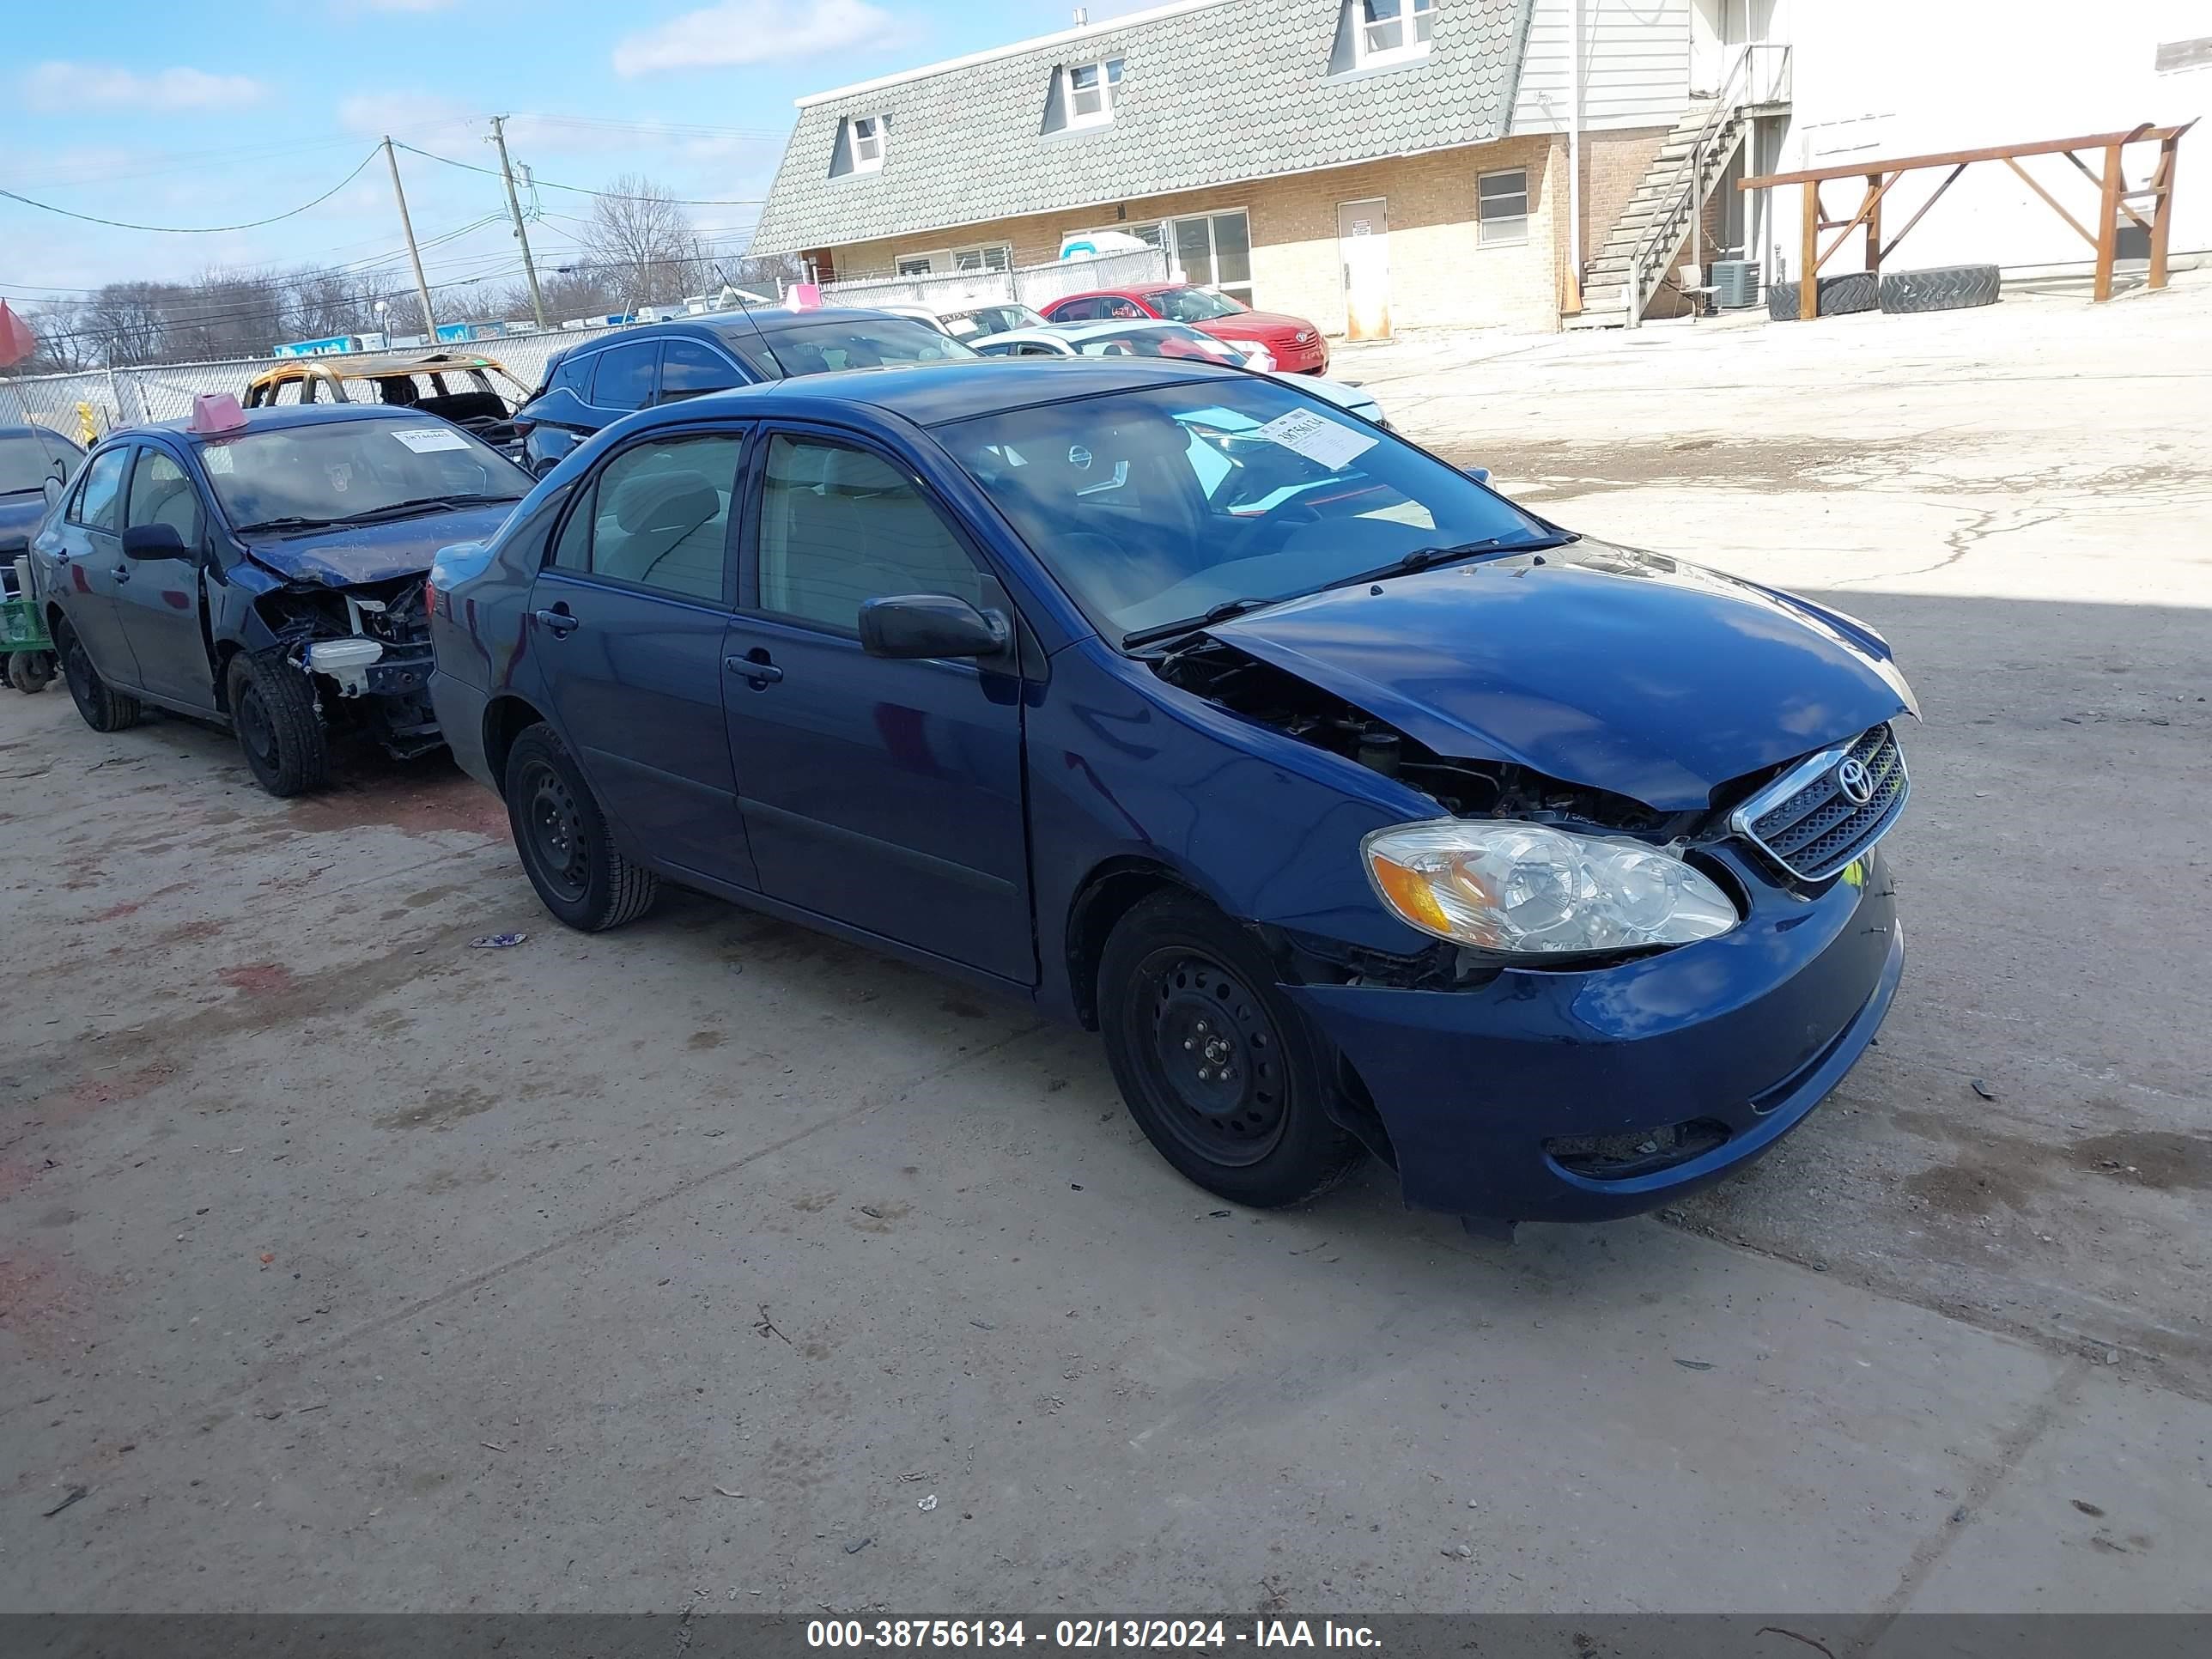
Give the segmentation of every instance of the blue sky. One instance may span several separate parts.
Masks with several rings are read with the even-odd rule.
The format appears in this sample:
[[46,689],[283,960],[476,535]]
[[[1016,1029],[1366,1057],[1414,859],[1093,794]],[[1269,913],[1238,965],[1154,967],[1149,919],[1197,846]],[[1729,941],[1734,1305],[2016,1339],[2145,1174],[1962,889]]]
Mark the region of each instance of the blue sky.
[[[764,195],[799,94],[1069,27],[1073,14],[1063,0],[639,0],[615,6],[571,0],[165,0],[11,7],[6,66],[0,69],[0,185],[27,197],[106,218],[175,227],[236,224],[297,207],[337,184],[384,134],[480,167],[495,163],[484,116],[507,114],[510,152],[546,181],[590,187],[634,170],[690,197],[720,202]],[[19,306],[125,277],[188,278],[210,267],[337,266],[393,256],[403,244],[381,155],[322,207],[263,228],[201,236],[100,229],[0,198],[0,295]],[[401,153],[410,206],[433,283],[512,281],[519,268],[498,180]],[[566,257],[589,198],[542,187],[532,245],[544,265]],[[747,204],[690,208],[700,231],[722,247],[741,241],[757,210]],[[1147,0],[1093,0],[1092,20],[1139,9]]]

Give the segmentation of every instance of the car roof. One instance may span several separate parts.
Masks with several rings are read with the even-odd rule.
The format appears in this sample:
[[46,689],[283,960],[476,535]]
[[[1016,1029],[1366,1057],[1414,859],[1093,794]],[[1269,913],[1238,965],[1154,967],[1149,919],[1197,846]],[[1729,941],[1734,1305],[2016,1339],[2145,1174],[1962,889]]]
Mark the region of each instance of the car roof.
[[254,377],[253,385],[325,372],[340,378],[369,379],[453,368],[504,368],[496,360],[479,355],[428,352],[415,354],[356,355],[330,354],[299,358],[273,366]]
[[1209,379],[1249,380],[1243,371],[1197,361],[1133,357],[1042,359],[1000,358],[917,366],[857,369],[790,378],[694,398],[647,412],[657,417],[640,425],[673,424],[711,412],[732,416],[815,417],[857,411],[884,411],[915,426],[927,427],[1090,396],[1169,386]]
[[915,317],[878,308],[822,306],[805,307],[749,307],[627,325],[600,337],[568,346],[559,355],[561,359],[647,337],[714,336],[750,338],[757,330],[771,337],[798,328],[836,321],[921,320]]
[[193,437],[230,437],[244,431],[259,431],[356,420],[380,420],[438,421],[441,416],[399,405],[320,403],[271,406],[241,410],[246,424],[223,432],[203,434],[192,432],[190,416],[117,429],[112,438],[156,432]]
[[0,437],[51,436],[58,438],[82,450],[82,445],[75,439],[57,428],[35,422],[0,424]]

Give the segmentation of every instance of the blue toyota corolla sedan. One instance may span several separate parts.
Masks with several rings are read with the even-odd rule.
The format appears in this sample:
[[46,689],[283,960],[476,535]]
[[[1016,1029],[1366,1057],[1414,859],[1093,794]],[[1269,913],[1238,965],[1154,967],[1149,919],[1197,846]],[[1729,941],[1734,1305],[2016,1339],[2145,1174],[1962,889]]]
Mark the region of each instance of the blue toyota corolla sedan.
[[1098,1030],[1133,1115],[1171,1164],[1217,1194],[1260,1206],[1311,1198],[1370,1152],[1395,1166],[1409,1203],[1493,1221],[1611,1218],[1656,1206],[1754,1157],[1808,1115],[1871,1042],[1900,979],[1903,939],[1879,842],[1905,806],[1907,774],[1891,723],[1917,709],[1884,641],[1858,622],[1782,592],[1562,531],[1413,446],[1269,378],[1194,362],[1105,360],[966,364],[823,374],[647,410],[606,430],[549,473],[493,540],[442,551],[430,579],[436,714],[460,763],[506,799],[522,865],[556,917],[594,930],[641,916],[664,881],[709,891],[1001,989]]

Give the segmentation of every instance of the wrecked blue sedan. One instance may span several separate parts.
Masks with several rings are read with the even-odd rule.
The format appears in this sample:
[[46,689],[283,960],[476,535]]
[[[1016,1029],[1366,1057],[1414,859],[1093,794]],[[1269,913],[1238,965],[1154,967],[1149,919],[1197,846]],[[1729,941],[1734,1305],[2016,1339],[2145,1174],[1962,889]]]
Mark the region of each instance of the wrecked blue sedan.
[[1891,723],[1914,705],[1882,640],[1856,622],[1778,592],[1563,532],[1415,447],[1271,379],[1200,364],[1133,360],[879,369],[787,380],[638,413],[565,459],[489,543],[445,550],[430,579],[436,712],[460,763],[505,797],[522,866],[550,912],[586,931],[643,915],[665,881],[706,890],[1016,994],[1098,1030],[1131,1113],[1164,1158],[1209,1191],[1259,1206],[1310,1199],[1370,1152],[1395,1168],[1408,1202],[1492,1221],[1615,1217],[1651,1206],[1750,1159],[1806,1117],[1871,1041],[1899,981],[1903,941],[1879,842],[1904,808],[1907,775]]
[[92,451],[31,543],[33,583],[68,686],[83,720],[102,733],[134,726],[148,706],[222,725],[235,733],[250,772],[271,795],[299,795],[324,783],[332,737],[356,736],[404,759],[441,744],[427,693],[430,661],[422,591],[432,556],[441,544],[493,531],[532,482],[518,466],[450,422],[404,409],[314,404],[243,411],[229,398],[202,398],[193,418],[117,432]]

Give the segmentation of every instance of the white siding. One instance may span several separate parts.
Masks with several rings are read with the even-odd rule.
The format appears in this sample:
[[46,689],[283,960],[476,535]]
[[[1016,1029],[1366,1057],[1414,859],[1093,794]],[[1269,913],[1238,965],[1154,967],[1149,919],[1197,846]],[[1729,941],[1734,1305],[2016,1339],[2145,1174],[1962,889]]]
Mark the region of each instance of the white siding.
[[[1583,125],[1586,130],[1620,130],[1671,125],[1681,113],[1689,92],[1691,0],[1583,0]],[[1563,132],[1568,125],[1572,8],[1577,0],[1534,0],[1510,130],[1515,134]]]
[[[2212,248],[2212,66],[2157,70],[2159,46],[2212,34],[2212,9],[2202,0],[2126,0],[2087,11],[2075,0],[2015,0],[2001,16],[1978,3],[1929,4],[1927,0],[1858,0],[1850,7],[1800,3],[1795,8],[1795,107],[1775,169],[1783,172],[2130,129],[2143,120],[2163,125],[2203,121],[2182,143],[2170,247],[2175,255]],[[2000,161],[1972,166],[1892,256],[1892,269],[1987,261],[2012,270],[2083,264],[2094,252]],[[2084,225],[2094,228],[2098,193],[2060,155],[2022,162]],[[1799,186],[1774,191],[1774,220],[1767,246],[1752,254],[1797,276]],[[1946,176],[1939,169],[1906,176],[1881,203],[1885,226],[1899,230]],[[1844,179],[1823,187],[1829,215],[1847,217],[1861,199],[1858,182]],[[1859,269],[1863,238],[1853,234],[1823,269],[1823,275]],[[2129,184],[2140,186],[2156,149],[2141,145],[2128,152]],[[2102,155],[2082,158],[2101,171]]]

